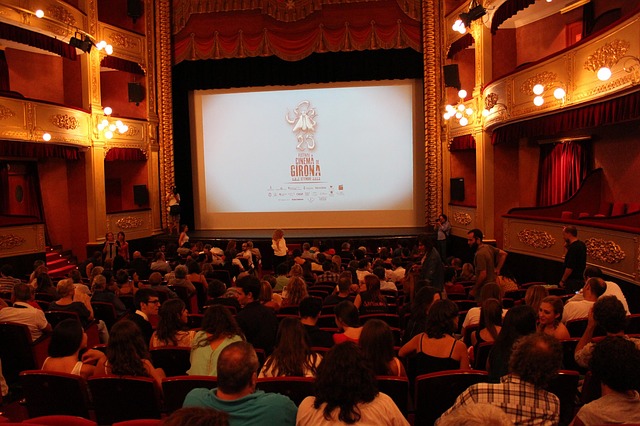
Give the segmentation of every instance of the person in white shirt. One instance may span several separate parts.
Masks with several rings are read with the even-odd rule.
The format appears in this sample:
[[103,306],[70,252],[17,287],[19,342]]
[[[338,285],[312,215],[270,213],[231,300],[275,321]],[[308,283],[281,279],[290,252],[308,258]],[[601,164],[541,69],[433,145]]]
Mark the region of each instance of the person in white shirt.
[[380,290],[388,290],[397,291],[397,287],[394,282],[386,281],[385,278],[385,269],[382,267],[376,267],[373,271],[374,276],[375,275],[379,277],[380,283]]
[[0,322],[10,322],[27,325],[31,334],[32,342],[41,337],[43,333],[51,332],[52,328],[46,319],[43,311],[34,307],[29,303],[32,299],[32,290],[29,285],[21,282],[14,286],[13,300],[13,306],[4,308],[0,310]]
[[392,270],[386,270],[386,280],[396,283],[401,281],[405,278],[406,271],[404,267],[402,267],[402,259],[399,257],[394,257],[392,260]]
[[578,319],[587,318],[591,309],[600,296],[605,293],[606,286],[605,282],[600,278],[589,278],[583,288],[583,300],[572,300],[568,301],[563,310],[562,322],[566,323],[568,321]]
[[[606,291],[599,297],[611,296],[615,296],[622,303],[627,315],[630,315],[630,312],[627,300],[619,285],[614,282],[610,281],[605,281],[606,287]],[[604,279],[603,274],[600,268],[593,266],[588,266],[585,270],[584,275],[585,282],[590,278],[599,278]],[[585,299],[582,291],[571,298],[568,302],[573,301],[579,301]]]

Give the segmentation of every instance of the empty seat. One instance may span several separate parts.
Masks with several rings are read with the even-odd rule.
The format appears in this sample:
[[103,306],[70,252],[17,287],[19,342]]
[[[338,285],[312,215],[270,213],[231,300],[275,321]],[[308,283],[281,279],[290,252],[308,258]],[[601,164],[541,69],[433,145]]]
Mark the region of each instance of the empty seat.
[[182,405],[187,394],[193,389],[200,388],[212,389],[217,387],[217,378],[210,376],[176,376],[162,379],[162,387],[164,399],[164,406],[166,411],[170,413],[182,407]]
[[26,370],[32,370],[39,369],[42,365],[47,356],[48,347],[50,339],[48,335],[43,336],[34,342],[31,337],[31,334],[27,325],[8,322],[0,322],[0,358],[2,362],[3,375],[9,385],[17,382],[19,378],[19,373]]
[[550,384],[548,385],[547,390],[557,396],[560,401],[560,424],[569,424],[574,417],[575,411],[579,377],[579,373],[576,371],[561,370],[552,380]]
[[190,367],[190,357],[191,349],[186,347],[168,346],[150,350],[150,353],[154,367],[163,369],[167,377],[176,376],[182,376],[187,374],[187,371]]
[[279,393],[288,397],[298,406],[305,397],[314,395],[314,385],[315,379],[310,377],[275,377],[273,378],[260,378],[257,382],[257,388],[266,392]]
[[379,391],[384,393],[391,397],[403,414],[404,414],[406,418],[409,410],[409,381],[407,377],[387,376],[376,376]]
[[144,377],[131,377],[105,376],[90,378],[87,383],[93,400],[96,419],[99,424],[110,424],[121,421],[136,419],[159,419],[161,415],[160,408],[160,402],[158,389],[153,379]]
[[26,408],[30,417],[57,415],[79,416],[80,417],[89,418],[88,397],[86,384],[83,378],[77,375],[36,370],[28,370],[20,373],[20,383],[24,392]]

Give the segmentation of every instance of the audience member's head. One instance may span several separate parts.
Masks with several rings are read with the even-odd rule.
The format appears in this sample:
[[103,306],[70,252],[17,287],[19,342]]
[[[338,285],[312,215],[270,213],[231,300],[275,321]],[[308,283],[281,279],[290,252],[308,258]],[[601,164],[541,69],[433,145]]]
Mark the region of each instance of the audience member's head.
[[69,272],[69,278],[73,280],[71,281],[74,283],[82,283],[82,276],[79,270],[75,269]]
[[261,284],[260,302],[264,304],[264,303],[271,302],[273,298],[273,290],[271,284],[267,281],[262,279]]
[[70,356],[77,353],[87,345],[87,337],[79,321],[75,319],[66,319],[57,324],[53,330],[48,348],[48,355],[51,357],[58,358]]
[[595,378],[600,379],[601,383],[615,392],[624,393],[631,391],[637,391],[640,386],[640,371],[638,367],[640,364],[640,351],[633,341],[617,336],[609,336],[595,345],[590,364],[592,373]]
[[301,277],[297,276],[292,276],[286,288],[287,292],[287,301],[289,305],[298,305],[302,300],[308,296],[307,288],[305,281]]
[[187,324],[188,313],[184,302],[180,299],[167,299],[160,307],[158,312],[159,320],[156,330],[156,334],[159,341],[163,342],[169,346],[177,346],[178,342],[177,333],[186,329],[188,329]]
[[525,304],[532,307],[536,313],[538,312],[543,299],[549,295],[547,288],[542,285],[533,285],[526,289],[524,300]]
[[593,317],[596,323],[604,329],[607,334],[616,334],[623,333],[627,323],[627,318],[625,309],[621,301],[615,296],[612,295],[599,298],[593,305]]
[[352,276],[351,272],[347,271],[341,273],[338,282],[338,286],[339,292],[343,294],[348,293],[353,280],[352,281]]
[[218,357],[217,369],[218,389],[228,395],[248,394],[252,393],[255,389],[259,364],[255,350],[251,344],[244,342],[234,342],[223,349]]
[[162,426],[181,426],[185,425],[194,426],[229,426],[229,415],[222,411],[218,411],[211,408],[197,407],[186,407],[175,411],[161,422]]
[[159,298],[158,293],[154,290],[149,288],[145,288],[137,291],[134,296],[134,304],[136,309],[147,314],[152,314],[154,315],[158,313],[159,305]]
[[557,373],[561,367],[562,363],[562,347],[559,341],[554,337],[544,333],[535,333],[521,338],[514,345],[512,353],[509,362],[509,372],[516,375],[524,381],[532,384],[537,387],[545,387]]
[[315,375],[316,371],[317,357],[311,350],[311,342],[309,336],[304,327],[298,318],[287,317],[281,320],[278,329],[276,340],[276,347],[271,355],[268,359],[263,368],[272,371],[274,376],[290,376],[303,377],[308,373]]
[[437,339],[444,337],[446,335],[452,335],[457,330],[458,320],[458,308],[456,304],[450,300],[446,299],[434,301],[430,308],[425,331],[430,338]]
[[559,323],[562,317],[563,313],[564,305],[561,298],[557,296],[548,296],[541,301],[538,314],[538,318],[540,325],[545,326],[553,324],[555,327]]
[[602,271],[599,267],[593,266],[587,266],[583,274],[585,281],[590,278],[604,278]]
[[351,301],[345,300],[336,305],[334,309],[334,313],[336,317],[336,321],[343,326],[352,327],[356,328],[360,326],[359,314],[358,310],[355,306]]
[[492,337],[494,341],[498,336],[498,327],[502,327],[502,307],[500,303],[497,299],[487,299],[482,304],[481,308],[480,329],[485,328]]
[[151,273],[148,279],[149,284],[153,287],[157,286],[162,284],[163,280],[163,275],[159,272],[155,272]]
[[112,373],[118,375],[141,376],[149,376],[143,362],[144,359],[151,359],[141,331],[137,324],[129,320],[125,319],[117,322],[112,326],[106,352],[107,359]]
[[494,344],[494,347],[506,353],[510,352],[515,341],[521,337],[536,332],[537,314],[530,305],[518,305],[511,308],[507,313],[503,319],[501,330]]
[[318,298],[312,297],[306,297],[300,302],[299,307],[299,314],[301,318],[316,318],[319,316],[322,309],[322,300]]
[[185,279],[188,274],[188,269],[186,266],[182,265],[177,265],[174,271],[175,277],[177,279]]
[[280,263],[276,268],[276,274],[279,276],[287,275],[288,271],[288,267],[286,263]]
[[479,300],[480,304],[484,301],[491,298],[501,301],[502,299],[502,293],[501,289],[499,285],[495,283],[487,283],[483,285],[480,291],[480,296]]
[[393,375],[389,365],[393,360],[395,356],[394,347],[394,338],[391,329],[384,321],[376,319],[370,319],[364,325],[360,336],[359,343],[367,363],[376,375]]
[[207,291],[209,297],[214,299],[220,297],[224,295],[226,291],[226,286],[221,280],[213,279],[208,282],[208,287]]
[[14,302],[29,302],[32,298],[32,287],[25,283],[20,282],[14,285],[13,294],[13,298]]
[[255,301],[259,301],[260,296],[261,288],[260,280],[256,277],[252,275],[248,275],[240,278],[236,281],[236,287],[242,291],[239,297],[239,301],[242,306]]
[[299,276],[297,277],[302,277],[304,272],[301,265],[297,264],[292,265],[290,270],[289,272],[289,276],[292,277]]
[[75,287],[71,279],[61,279],[56,286],[56,290],[60,298],[65,298],[73,295],[75,291]]
[[98,275],[93,278],[93,282],[92,291],[95,292],[105,291],[106,289],[107,281],[105,276],[101,275]]
[[430,308],[433,303],[441,298],[440,293],[436,288],[427,285],[423,287],[416,293],[413,301],[411,306],[412,316],[414,320],[426,319],[428,313]]
[[607,286],[605,282],[602,278],[592,277],[587,280],[584,287],[583,293],[585,294],[585,298],[587,297],[587,293],[589,298],[594,298],[596,299],[603,295],[606,290]]
[[202,330],[206,332],[208,337],[200,342],[200,346],[208,346],[212,341],[222,338],[220,337],[230,338],[235,336],[239,336],[243,337],[243,333],[229,309],[221,305],[212,305],[207,308],[204,314],[201,326]]
[[335,423],[342,422],[350,424],[356,423],[362,418],[358,404],[371,402],[378,394],[377,384],[374,373],[368,368],[361,350],[357,345],[351,342],[346,342],[335,346],[329,351],[319,367],[315,385],[315,393],[314,408],[319,409],[325,402],[324,413],[324,418]]

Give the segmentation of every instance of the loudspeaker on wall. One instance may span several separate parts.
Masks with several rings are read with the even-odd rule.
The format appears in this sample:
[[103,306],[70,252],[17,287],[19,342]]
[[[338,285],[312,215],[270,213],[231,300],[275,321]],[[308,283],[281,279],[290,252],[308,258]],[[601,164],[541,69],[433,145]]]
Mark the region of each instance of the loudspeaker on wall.
[[465,197],[464,182],[464,178],[450,178],[450,200],[455,201],[463,201]]
[[461,86],[461,81],[460,83],[458,64],[453,64],[451,65],[444,65],[443,70],[444,77],[445,83],[445,87],[453,87],[460,90]]
[[145,99],[145,95],[144,88],[141,83],[133,83],[129,82],[128,85],[128,94],[129,102],[136,103],[136,106]]

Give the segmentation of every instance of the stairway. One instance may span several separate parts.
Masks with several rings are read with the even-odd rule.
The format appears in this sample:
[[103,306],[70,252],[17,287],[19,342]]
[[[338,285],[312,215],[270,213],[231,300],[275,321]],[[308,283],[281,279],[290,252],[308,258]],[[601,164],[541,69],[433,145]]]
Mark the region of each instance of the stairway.
[[73,256],[71,251],[63,251],[61,246],[49,247],[46,247],[46,265],[49,271],[49,276],[52,278],[58,278],[65,277],[72,270],[77,269],[77,266],[71,262]]

